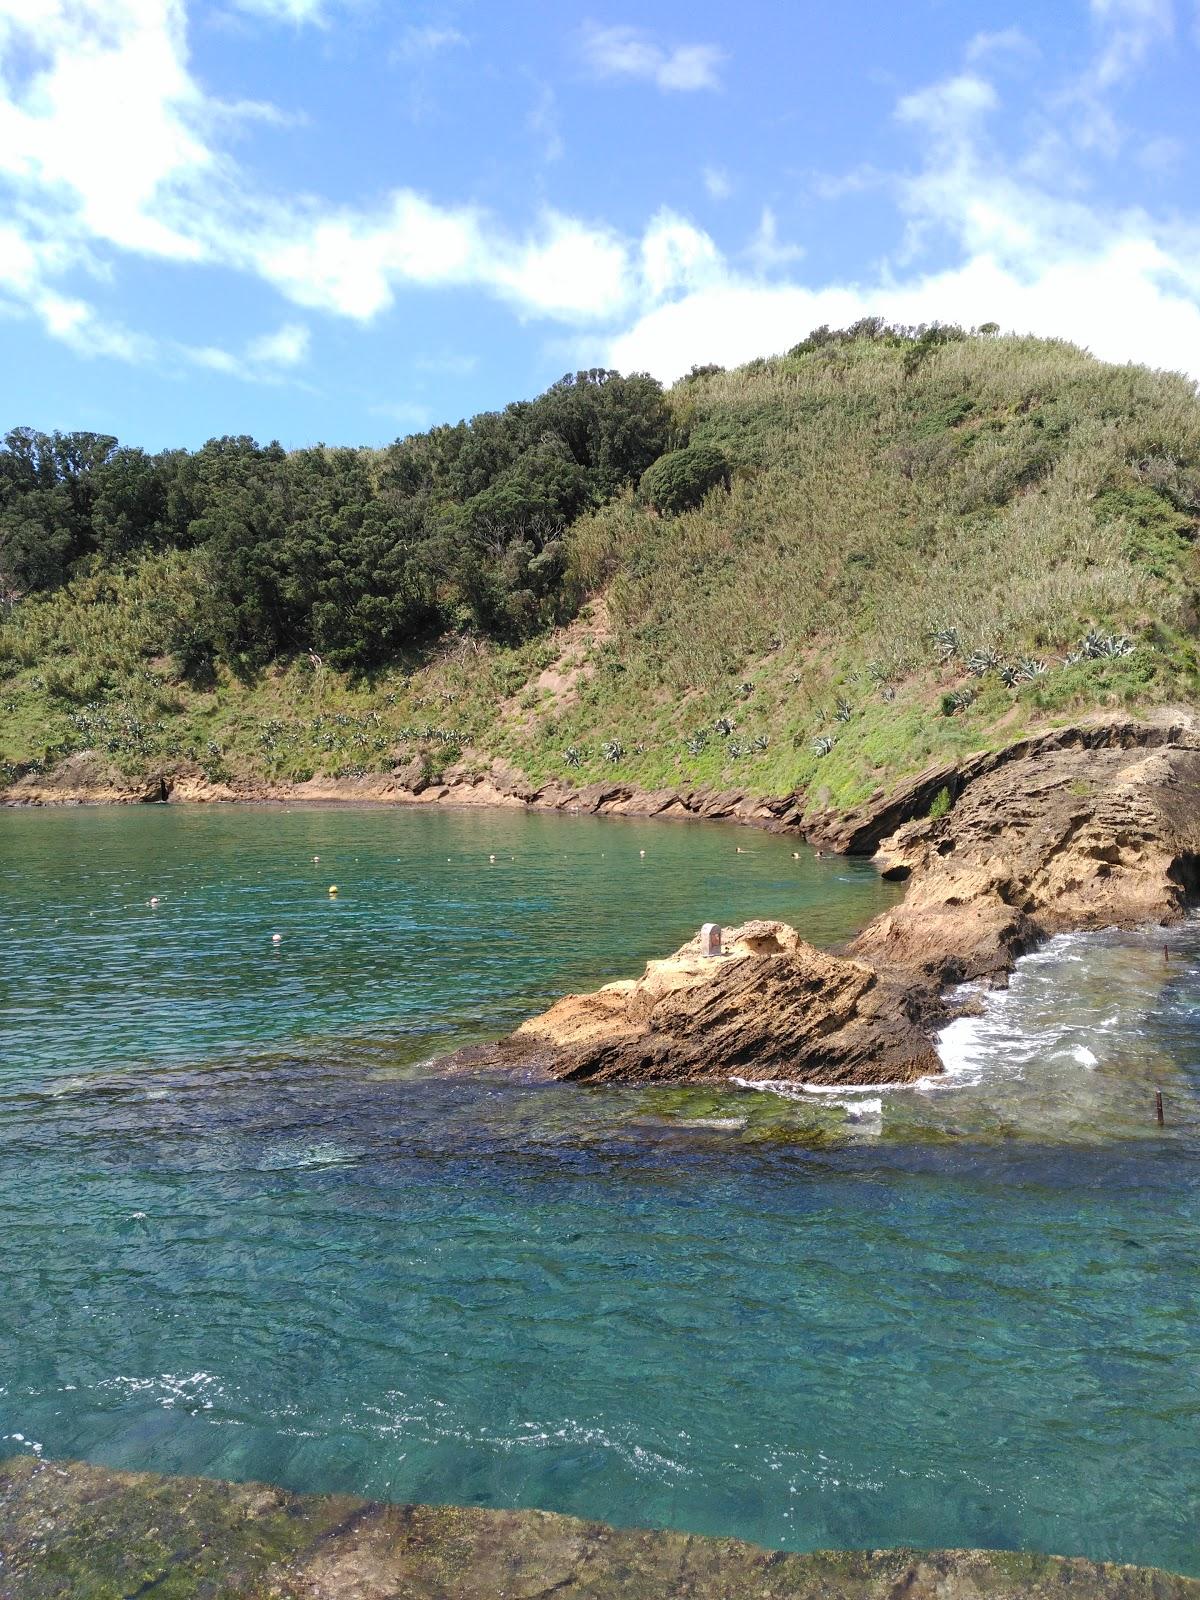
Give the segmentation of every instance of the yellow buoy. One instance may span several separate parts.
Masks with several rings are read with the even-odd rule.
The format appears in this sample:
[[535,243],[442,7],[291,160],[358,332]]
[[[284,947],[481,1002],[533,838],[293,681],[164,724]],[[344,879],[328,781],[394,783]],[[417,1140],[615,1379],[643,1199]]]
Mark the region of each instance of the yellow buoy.
[[336,896],[339,892],[337,885],[330,885],[327,893],[331,896]]

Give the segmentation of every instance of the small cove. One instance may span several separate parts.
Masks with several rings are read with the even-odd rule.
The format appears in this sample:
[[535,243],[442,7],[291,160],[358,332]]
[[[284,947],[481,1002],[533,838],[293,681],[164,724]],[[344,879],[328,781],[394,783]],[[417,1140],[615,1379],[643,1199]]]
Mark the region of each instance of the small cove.
[[[489,813],[157,809],[0,815],[0,874],[6,954],[0,982],[0,1195],[5,1237],[0,1330],[0,1448],[403,1499],[546,1507],[623,1523],[664,1524],[800,1548],[903,1543],[1029,1547],[1197,1570],[1195,1382],[1200,1320],[1194,1037],[1200,994],[1200,928],[1153,934],[1054,941],[947,1037],[948,1081],[880,1096],[866,1118],[812,1095],[594,1089],[431,1077],[421,1063],[467,1039],[497,1034],[556,994],[629,972],[683,940],[705,916],[782,915],[819,943],[836,943],[897,897],[866,865],[822,859],[748,830]],[[1155,1083],[1166,1085],[1170,1126],[1159,1135],[1146,1108]]]

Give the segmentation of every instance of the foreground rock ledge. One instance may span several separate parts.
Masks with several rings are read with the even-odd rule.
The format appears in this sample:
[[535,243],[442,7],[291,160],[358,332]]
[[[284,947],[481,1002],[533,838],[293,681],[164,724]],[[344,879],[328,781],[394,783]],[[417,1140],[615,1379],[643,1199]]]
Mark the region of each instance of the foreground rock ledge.
[[36,1462],[27,1457],[0,1463],[0,1597],[8,1600],[124,1600],[128,1596],[241,1600],[536,1600],[552,1592],[569,1600],[651,1600],[959,1600],[1012,1597],[1053,1600],[1200,1600],[1200,1582],[1150,1569],[1020,1553],[968,1551],[773,1552],[740,1542],[678,1533],[618,1529],[547,1513],[376,1504],[341,1496],[299,1496],[266,1486],[112,1471],[78,1463]]

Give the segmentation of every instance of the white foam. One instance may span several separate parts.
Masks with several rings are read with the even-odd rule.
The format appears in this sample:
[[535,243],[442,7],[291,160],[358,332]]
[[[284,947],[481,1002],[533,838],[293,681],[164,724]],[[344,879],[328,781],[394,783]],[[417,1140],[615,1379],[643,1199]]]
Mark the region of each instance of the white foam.
[[825,1097],[825,1103],[843,1110],[848,1121],[855,1124],[874,1125],[876,1132],[881,1125],[883,1101],[880,1091],[884,1089],[906,1087],[900,1084],[860,1086],[813,1085],[791,1080],[747,1080],[734,1077],[729,1080],[736,1086],[775,1095],[780,1098],[798,1103],[804,1102],[806,1096],[817,1095]]
[[280,1170],[335,1167],[353,1164],[358,1158],[356,1154],[331,1141],[318,1141],[307,1145],[296,1142],[284,1143],[267,1152],[260,1163],[260,1170]]
[[748,1119],[744,1117],[701,1117],[690,1119],[673,1119],[672,1125],[676,1127],[699,1129],[709,1129],[721,1131],[736,1131],[745,1128]]
[[879,1121],[882,1117],[883,1103],[882,1096],[872,1098],[855,1100],[840,1098],[834,1099],[828,1102],[845,1110],[848,1120],[854,1122]]
[[788,1100],[800,1100],[803,1096],[805,1085],[789,1080],[748,1080],[732,1075],[729,1082],[737,1087],[763,1093],[769,1093]]

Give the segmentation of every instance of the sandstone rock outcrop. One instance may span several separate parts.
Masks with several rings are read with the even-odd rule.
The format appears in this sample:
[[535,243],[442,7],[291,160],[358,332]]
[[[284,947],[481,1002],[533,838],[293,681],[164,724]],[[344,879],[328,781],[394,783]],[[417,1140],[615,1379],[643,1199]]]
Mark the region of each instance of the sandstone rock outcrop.
[[818,950],[781,921],[752,921],[726,934],[721,956],[705,957],[697,937],[666,959],[651,961],[640,979],[614,982],[591,994],[567,996],[497,1045],[465,1051],[453,1059],[456,1066],[512,1066],[562,1079],[596,1082],[675,1082],[792,1079],[827,1085],[907,1081],[941,1070],[927,1024],[941,1010],[934,990],[912,991],[906,983],[864,962]]
[[946,817],[909,821],[883,842],[876,860],[883,871],[909,879],[904,902],[869,925],[852,945],[858,958],[903,968],[943,984],[968,979],[1003,979],[1015,958],[1054,932],[1177,920],[1197,886],[1200,863],[1200,740],[1179,729],[1169,741],[1129,748],[1115,742],[1097,747],[1042,745],[994,764],[966,783]]

